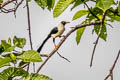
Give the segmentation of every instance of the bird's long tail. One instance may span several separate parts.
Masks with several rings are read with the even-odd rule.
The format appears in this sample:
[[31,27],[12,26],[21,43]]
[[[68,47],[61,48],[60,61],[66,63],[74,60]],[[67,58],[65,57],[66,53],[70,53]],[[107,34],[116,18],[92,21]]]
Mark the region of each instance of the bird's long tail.
[[37,52],[38,52],[41,53],[39,52],[43,49],[42,48],[46,42],[50,37],[50,35],[48,35],[46,39],[45,39],[41,45],[37,50]]

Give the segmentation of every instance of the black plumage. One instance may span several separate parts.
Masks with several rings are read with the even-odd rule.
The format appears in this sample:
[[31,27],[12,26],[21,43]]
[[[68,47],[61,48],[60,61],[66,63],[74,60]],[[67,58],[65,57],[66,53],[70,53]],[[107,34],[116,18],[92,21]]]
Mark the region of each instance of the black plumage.
[[41,45],[37,50],[37,52],[40,52],[43,46],[46,42],[51,36],[51,34],[54,34],[58,32],[58,28],[56,27],[54,27],[46,38]]

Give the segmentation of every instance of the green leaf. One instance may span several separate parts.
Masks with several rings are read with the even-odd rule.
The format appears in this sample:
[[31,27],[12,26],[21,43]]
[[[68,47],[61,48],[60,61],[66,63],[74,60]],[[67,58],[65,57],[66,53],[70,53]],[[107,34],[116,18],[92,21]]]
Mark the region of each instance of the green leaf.
[[111,7],[111,5],[115,4],[114,3],[114,0],[97,0],[96,4],[96,8],[97,7],[103,10],[104,11],[105,11]]
[[19,67],[21,67],[29,63],[21,61],[18,66]]
[[55,2],[55,0],[35,0],[35,1],[42,9],[46,9],[44,8],[48,7],[48,10],[52,11],[50,10],[53,9]]
[[85,29],[85,27],[81,28],[79,28],[76,33],[76,40],[77,44],[79,44],[82,36]]
[[43,9],[47,7],[47,0],[35,0],[36,3]]
[[31,78],[35,80],[39,80],[37,79],[42,80],[53,80],[47,76],[40,74],[31,74]]
[[100,33],[100,38],[101,38],[106,41],[107,36],[107,32],[106,25],[104,23],[102,26],[101,35]]
[[80,0],[76,0],[75,3],[71,9],[71,10],[80,5],[81,3],[82,5],[82,1]]
[[37,51],[31,50],[27,50],[29,51],[22,52],[24,53],[19,56],[17,57],[21,59],[22,59],[23,62],[41,62],[42,60],[40,55]]
[[76,12],[72,19],[73,20],[75,20],[89,13],[88,12],[87,10],[81,10],[77,12]]
[[56,5],[54,9],[53,14],[54,17],[58,17],[63,11],[64,13],[64,10],[75,0],[59,0]]
[[13,60],[9,57],[4,57],[6,58],[0,58],[0,67],[7,66],[11,65],[9,63]]
[[[98,18],[99,16],[97,15],[102,15],[103,13],[104,12],[100,9],[96,7],[92,8],[89,9],[95,14],[93,15],[96,15]],[[91,21],[96,19],[97,18],[90,13],[90,11],[88,15],[87,14],[87,19],[89,19]]]
[[[104,23],[101,28],[102,28],[100,34],[100,38],[104,40],[105,41],[106,41],[107,35],[106,25]],[[100,26],[102,25],[94,25],[94,30],[98,36],[98,33],[100,29]]]
[[8,40],[8,44],[11,45],[11,38],[9,36]]
[[5,52],[10,52],[14,50],[15,46],[12,46],[9,44],[4,40],[0,41],[2,42],[1,45],[3,48]]
[[23,48],[24,47],[26,43],[26,39],[24,38],[18,38],[15,36],[14,35],[13,41],[14,45],[15,45],[20,48]]
[[113,13],[114,12],[115,12],[115,10],[111,8],[112,11],[114,11],[112,12],[110,11],[108,11],[106,15],[111,19],[114,21],[114,20],[119,21],[120,21],[120,16],[117,15]]
[[31,2],[33,0],[28,0],[28,2]]
[[[72,8],[71,9],[71,10],[78,6],[82,4],[83,2],[82,0],[75,0],[75,2]],[[85,2],[89,1],[88,0],[84,0],[84,2]]]
[[6,69],[0,73],[0,80],[12,80],[12,75],[14,72],[14,68],[10,68]]
[[118,9],[119,14],[120,12],[120,2],[119,0]]
[[10,53],[10,56],[13,61],[17,60],[16,59],[16,55],[15,57],[14,53]]
[[0,3],[3,3],[3,0],[0,0]]
[[49,10],[53,9],[55,2],[55,0],[47,0],[47,2],[48,10]]
[[15,77],[16,76],[26,76],[28,74],[27,71],[26,71],[21,68],[15,68],[11,67],[9,68],[8,68],[4,70],[0,73],[0,80],[12,80],[13,76]]
[[4,47],[3,49],[2,45],[0,45],[0,53],[1,55],[4,51]]
[[18,80],[52,80],[52,79],[45,75],[35,73],[33,74],[32,74],[26,77],[22,77],[21,79]]
[[14,68],[14,72],[13,76],[19,76],[26,77],[28,74],[28,72],[21,68]]

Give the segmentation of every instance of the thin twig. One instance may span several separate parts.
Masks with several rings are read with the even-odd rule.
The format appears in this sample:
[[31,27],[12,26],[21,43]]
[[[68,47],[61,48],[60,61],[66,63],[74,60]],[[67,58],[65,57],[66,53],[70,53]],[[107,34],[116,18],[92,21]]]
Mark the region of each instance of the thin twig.
[[14,15],[16,19],[16,12],[18,8],[22,3],[24,0],[21,0],[18,4],[16,0],[16,6],[14,10]]
[[40,54],[41,57],[48,57],[50,55],[48,54]]
[[110,76],[111,78],[111,80],[113,80],[113,71],[118,60],[120,53],[120,49],[115,60],[112,66],[109,71],[109,73],[105,78],[104,80],[107,80]]
[[120,17],[120,13],[119,15],[118,12],[113,11],[109,9],[110,12],[114,13],[114,15],[116,15]]
[[98,32],[98,36],[95,42],[95,43],[92,54],[90,62],[90,67],[92,67],[94,57],[96,48],[100,37],[103,24],[104,24],[105,16],[107,12],[106,10],[103,15],[102,20],[99,31]]
[[59,53],[57,50],[57,54],[62,58],[69,62],[72,62],[60,54]]
[[84,3],[87,7],[91,14],[98,20],[100,20],[91,10],[85,1]]
[[[24,0],[21,0],[18,4],[17,0],[9,0],[5,2],[0,4],[0,8],[1,12],[6,13],[14,12],[15,17],[16,19],[16,12],[18,8],[22,3]],[[12,3],[16,6],[14,8],[8,9],[4,8],[4,7],[9,4]]]
[[99,40],[100,34],[99,34],[95,42],[95,43],[92,54],[90,62],[90,67],[92,67],[94,56],[96,48],[97,45]]
[[8,4],[14,1],[17,1],[15,0],[9,0],[0,4],[0,9],[4,7]]
[[83,24],[81,24],[77,25],[68,32],[65,36],[65,37],[62,38],[60,42],[59,42],[57,46],[58,46],[57,50],[55,47],[53,50],[42,64],[38,69],[36,73],[40,73],[39,72],[42,68],[52,56],[52,55],[56,54],[55,53],[64,42],[70,35],[72,33],[78,29],[84,27],[98,24],[101,24],[102,21],[98,21],[89,23]]
[[107,23],[107,25],[111,27],[112,28],[114,27],[112,25]]
[[[27,13],[28,25],[29,37],[31,50],[33,50],[32,44],[31,31],[30,19],[30,15],[29,10],[28,0],[26,0]],[[35,64],[33,62],[34,66],[33,64],[34,71],[35,73]],[[27,70],[28,72],[29,69],[29,64]]]

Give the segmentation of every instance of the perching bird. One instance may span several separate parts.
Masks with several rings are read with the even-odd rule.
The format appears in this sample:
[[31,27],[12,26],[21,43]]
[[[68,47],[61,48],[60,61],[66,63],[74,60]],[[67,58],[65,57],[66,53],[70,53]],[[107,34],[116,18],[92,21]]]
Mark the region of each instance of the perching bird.
[[56,49],[57,47],[55,43],[55,39],[56,37],[60,37],[65,30],[65,25],[69,23],[71,23],[66,21],[61,21],[58,25],[58,26],[53,28],[46,38],[41,45],[37,50],[37,52],[40,52],[42,48],[48,39],[51,37],[53,38],[53,42],[55,46]]

